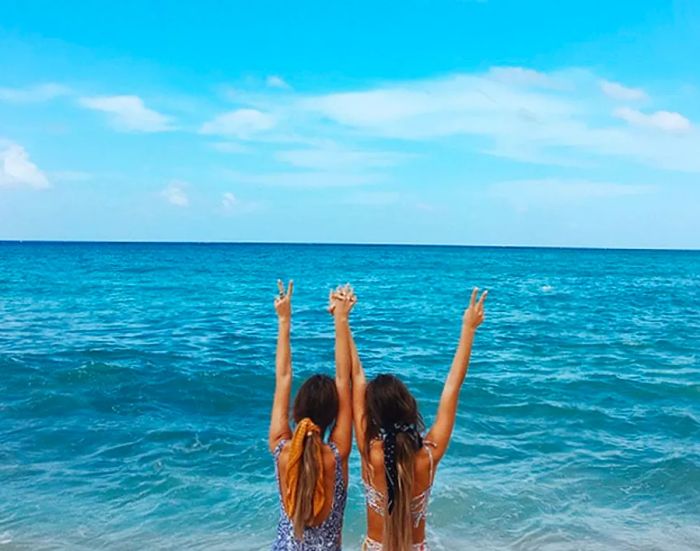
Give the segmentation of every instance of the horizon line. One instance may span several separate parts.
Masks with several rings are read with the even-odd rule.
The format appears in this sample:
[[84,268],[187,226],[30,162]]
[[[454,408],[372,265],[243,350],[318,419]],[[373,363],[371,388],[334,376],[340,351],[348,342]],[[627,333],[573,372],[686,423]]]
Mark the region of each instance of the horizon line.
[[492,244],[482,245],[438,243],[400,243],[378,242],[338,242],[294,241],[224,241],[214,240],[210,241],[150,240],[93,240],[71,239],[66,240],[58,239],[0,239],[0,244],[20,244],[24,243],[37,244],[99,244],[128,245],[132,244],[155,245],[289,245],[312,246],[364,246],[387,247],[419,247],[452,248],[512,249],[540,249],[563,250],[640,251],[700,252],[700,248],[660,247],[620,247],[557,245],[514,245]]

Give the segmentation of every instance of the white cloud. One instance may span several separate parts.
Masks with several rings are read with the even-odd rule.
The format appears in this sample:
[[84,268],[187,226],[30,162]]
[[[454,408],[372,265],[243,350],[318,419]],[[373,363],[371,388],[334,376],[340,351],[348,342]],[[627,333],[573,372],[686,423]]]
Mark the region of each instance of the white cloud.
[[245,108],[225,113],[218,116],[212,120],[204,123],[200,129],[200,133],[207,134],[230,136],[236,137],[240,139],[249,139],[254,135],[272,128],[276,125],[276,121],[274,117],[258,110]]
[[6,142],[0,142],[0,187],[7,186],[27,186],[36,189],[44,189],[50,187],[50,182],[44,173],[31,161],[27,152],[23,147],[17,144]]
[[146,107],[143,101],[140,97],[132,95],[120,95],[118,96],[97,96],[80,98],[79,103],[85,108],[102,112],[107,114],[113,127],[118,130],[128,132],[161,132],[173,130],[171,118]]
[[524,86],[532,86],[549,87],[556,88],[562,84],[556,78],[541,72],[532,69],[520,67],[494,67],[489,70],[488,75],[494,79],[505,83]]
[[262,208],[264,208],[264,204],[256,201],[241,200],[238,196],[231,192],[224,192],[221,197],[221,212],[231,215],[232,214],[238,215],[247,214],[258,211]]
[[666,111],[657,111],[650,114],[646,114],[634,109],[625,107],[615,110],[614,115],[634,126],[650,128],[673,133],[690,131],[692,125],[688,119],[679,113]]
[[181,207],[185,207],[189,206],[189,198],[184,189],[189,185],[185,182],[177,181],[172,181],[165,189],[161,191],[161,196],[169,203],[175,206]]
[[279,76],[275,75],[271,75],[266,78],[266,83],[268,87],[282,89],[291,89],[290,85],[283,79]]
[[553,119],[573,116],[578,107],[554,94],[528,90],[484,76],[455,75],[447,78],[419,81],[364,91],[340,93],[308,98],[302,102],[302,107],[342,124],[362,129],[386,137],[409,139],[427,139],[460,134],[491,134],[498,131],[505,125],[526,125],[541,124]]
[[225,210],[229,211],[234,209],[239,203],[238,199],[233,193],[229,192],[225,192],[222,196],[222,206]]
[[570,203],[578,203],[590,200],[598,200],[632,196],[650,193],[656,190],[653,186],[643,185],[625,185],[616,183],[579,180],[553,179],[543,179],[541,180],[521,180],[496,183],[490,186],[490,193],[494,196],[502,199],[518,210],[523,211],[531,207],[551,207],[555,205]]
[[67,87],[56,83],[45,83],[29,87],[23,88],[14,88],[0,87],[0,101],[15,103],[37,103],[51,100],[57,97],[69,94],[71,90]]
[[[294,108],[329,124],[333,123],[351,130],[354,137],[391,140],[436,141],[459,136],[471,138],[460,142],[462,147],[519,161],[573,166],[594,164],[602,159],[615,158],[668,170],[700,172],[700,135],[682,115],[660,111],[651,116],[635,115],[630,111],[622,112],[634,124],[676,132],[672,141],[661,134],[641,133],[632,128],[621,126],[610,116],[609,105],[599,97],[591,96],[588,91],[599,83],[599,77],[587,71],[570,69],[547,75],[561,85],[555,88],[516,85],[506,79],[493,78],[493,74],[460,74],[447,77],[390,84],[364,90],[305,97],[298,100]],[[538,76],[525,72],[508,70],[506,74],[519,80],[537,80]],[[300,115],[286,117],[296,120]]]
[[290,150],[279,151],[276,155],[277,159],[293,166],[318,170],[335,170],[342,169],[355,171],[371,167],[385,167],[394,165],[407,156],[402,154],[385,152],[376,152],[344,149],[337,147],[328,147],[326,148]]
[[646,99],[647,95],[645,91],[639,88],[633,88],[627,87],[619,83],[605,80],[601,80],[600,83],[600,87],[604,94],[612,99],[624,101],[634,101]]
[[281,172],[259,173],[246,173],[229,171],[224,174],[228,179],[240,183],[261,186],[300,188],[324,188],[360,186],[381,181],[383,177],[378,174],[351,173],[341,172],[319,171]]

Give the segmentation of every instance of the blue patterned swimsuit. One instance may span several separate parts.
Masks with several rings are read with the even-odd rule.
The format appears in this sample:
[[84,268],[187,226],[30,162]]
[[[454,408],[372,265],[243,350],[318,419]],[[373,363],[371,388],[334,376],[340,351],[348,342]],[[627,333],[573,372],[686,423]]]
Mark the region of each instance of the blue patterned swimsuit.
[[[280,495],[280,515],[275,542],[272,547],[272,551],[341,551],[342,525],[347,493],[343,478],[342,463],[336,445],[332,442],[328,444],[335,456],[335,479],[332,508],[328,516],[319,526],[305,527],[303,541],[295,539],[293,524],[286,512]],[[280,491],[279,456],[283,447],[287,440],[282,440],[274,450],[275,473],[279,492]]]

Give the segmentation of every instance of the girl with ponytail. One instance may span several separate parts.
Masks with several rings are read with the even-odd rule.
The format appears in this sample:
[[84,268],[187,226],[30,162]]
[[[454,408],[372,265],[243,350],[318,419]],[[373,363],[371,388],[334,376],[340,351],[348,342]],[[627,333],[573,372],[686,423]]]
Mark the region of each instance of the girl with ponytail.
[[[298,390],[293,406],[294,431],[289,426],[289,407],[292,381],[291,350],[290,342],[292,281],[286,291],[282,282],[278,280],[279,296],[274,300],[278,319],[278,335],[276,357],[276,381],[269,436],[269,446],[274,457],[276,477],[280,498],[280,516],[273,551],[293,551],[340,550],[343,517],[347,492],[348,460],[352,442],[352,423],[350,373],[352,364],[348,318],[353,302],[342,294],[331,292],[329,309],[334,317],[336,339],[335,352],[336,370],[335,379],[323,374],[316,374],[307,379]],[[330,435],[327,442],[323,439],[330,429]]]
[[484,319],[485,291],[477,301],[478,289],[473,289],[469,305],[463,315],[460,340],[441,395],[435,422],[423,440],[424,425],[416,401],[405,385],[394,375],[381,374],[368,384],[351,334],[353,414],[357,441],[362,461],[362,477],[366,492],[367,517],[368,531],[363,546],[363,551],[426,551],[425,530],[428,501],[436,467],[446,452],[454,427],[460,390],[467,372],[475,331]]

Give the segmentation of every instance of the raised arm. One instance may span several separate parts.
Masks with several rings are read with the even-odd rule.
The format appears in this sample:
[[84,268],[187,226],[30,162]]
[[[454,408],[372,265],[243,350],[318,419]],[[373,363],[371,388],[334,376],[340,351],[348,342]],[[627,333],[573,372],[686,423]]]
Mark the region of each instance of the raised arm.
[[353,401],[352,406],[353,420],[357,445],[360,454],[364,455],[366,426],[365,413],[366,378],[352,333],[350,331],[350,342],[352,361],[352,393]]
[[331,291],[329,309],[334,317],[335,335],[336,339],[335,344],[336,377],[335,378],[339,401],[338,415],[330,439],[335,443],[342,458],[346,459],[350,453],[352,445],[352,408],[351,385],[351,361],[349,315],[354,303],[347,294]]
[[478,288],[473,288],[469,305],[464,312],[460,340],[451,367],[445,382],[438,409],[436,420],[426,439],[433,441],[436,446],[434,454],[436,460],[441,459],[447,449],[454,427],[460,391],[468,369],[474,336],[477,328],[482,322],[484,318],[484,301],[487,295],[486,290],[477,302]]
[[274,304],[278,319],[278,334],[276,354],[275,388],[269,432],[269,447],[272,452],[283,438],[291,438],[291,432],[289,424],[289,407],[292,379],[290,334],[291,322],[291,299],[293,291],[293,282],[290,281],[286,293],[282,281],[278,280],[279,295],[275,300]]

